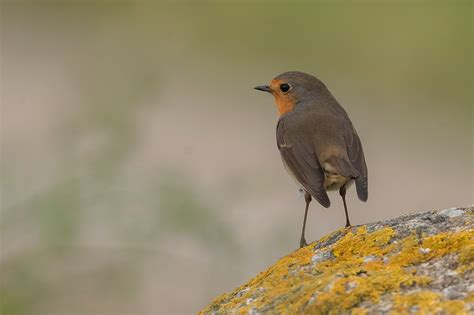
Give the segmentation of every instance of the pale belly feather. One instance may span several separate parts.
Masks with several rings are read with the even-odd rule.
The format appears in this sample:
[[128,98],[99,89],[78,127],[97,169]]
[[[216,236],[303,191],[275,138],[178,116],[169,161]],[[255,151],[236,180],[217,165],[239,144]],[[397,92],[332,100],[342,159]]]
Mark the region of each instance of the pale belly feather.
[[[324,182],[324,187],[326,191],[328,191],[339,190],[343,185],[347,184],[345,189],[347,189],[352,185],[353,181],[352,179],[338,174],[326,172],[324,172],[325,177]],[[305,190],[303,186],[299,182],[294,174],[290,169],[286,163],[282,156],[281,156],[284,167],[287,172],[297,185],[298,185],[299,189],[301,189]]]

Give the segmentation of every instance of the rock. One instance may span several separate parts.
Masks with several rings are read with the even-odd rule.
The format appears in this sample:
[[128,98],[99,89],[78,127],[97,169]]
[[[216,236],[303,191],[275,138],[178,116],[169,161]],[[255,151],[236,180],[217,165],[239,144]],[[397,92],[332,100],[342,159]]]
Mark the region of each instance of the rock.
[[474,213],[472,207],[456,208],[405,215],[395,219],[338,230],[323,238],[282,258],[269,268],[244,285],[215,299],[201,314],[387,314],[391,313],[416,314],[468,314],[474,312]]

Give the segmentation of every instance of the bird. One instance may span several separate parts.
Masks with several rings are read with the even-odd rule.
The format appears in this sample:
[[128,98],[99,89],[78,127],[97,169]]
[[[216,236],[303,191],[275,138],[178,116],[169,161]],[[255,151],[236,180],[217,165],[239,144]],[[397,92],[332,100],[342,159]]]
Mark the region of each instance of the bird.
[[279,117],[276,129],[277,146],[285,168],[304,192],[305,208],[303,223],[300,240],[300,248],[308,245],[305,238],[305,229],[309,205],[313,198],[317,200],[319,204],[328,209],[331,203],[327,192],[338,190],[343,202],[347,227],[351,227],[346,201],[346,192],[354,182],[358,198],[364,202],[368,199],[368,172],[361,141],[348,115],[323,82],[314,76],[303,72],[295,71],[289,71],[281,74],[272,79],[268,85],[255,86],[256,90],[267,92],[274,96]]

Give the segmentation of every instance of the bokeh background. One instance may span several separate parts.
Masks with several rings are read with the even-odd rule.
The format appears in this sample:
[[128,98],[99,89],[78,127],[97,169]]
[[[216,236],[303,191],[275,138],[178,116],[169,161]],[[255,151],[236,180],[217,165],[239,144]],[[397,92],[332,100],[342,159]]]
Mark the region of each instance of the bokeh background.
[[[1,206],[0,303],[3,314],[185,314],[197,312],[219,294],[235,288],[298,246],[304,203],[282,166],[275,142],[276,111],[272,97],[251,89],[286,70],[301,70],[315,75],[324,81],[349,114],[363,142],[369,169],[369,202],[361,203],[351,189],[348,200],[352,223],[359,224],[386,219],[410,212],[466,205],[473,203],[473,122],[472,1],[336,1],[305,2],[53,1],[1,1]],[[344,213],[338,193],[332,193],[332,208],[326,209],[312,203],[306,237],[311,241],[344,225]]]

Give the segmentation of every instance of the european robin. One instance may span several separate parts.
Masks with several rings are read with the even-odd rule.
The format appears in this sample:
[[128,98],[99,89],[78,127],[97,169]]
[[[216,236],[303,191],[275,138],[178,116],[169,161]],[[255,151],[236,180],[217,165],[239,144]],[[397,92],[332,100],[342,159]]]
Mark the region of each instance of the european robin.
[[279,116],[276,132],[277,145],[285,168],[301,187],[304,192],[306,204],[300,242],[300,247],[306,246],[305,229],[308,210],[310,203],[313,197],[324,207],[328,208],[331,204],[326,191],[338,190],[343,201],[346,219],[346,227],[350,226],[350,222],[345,198],[346,192],[354,181],[358,197],[364,203],[368,197],[368,173],[361,142],[357,133],[346,112],[323,83],[314,76],[302,72],[292,71],[280,74],[272,80],[269,85],[258,86],[254,89],[271,93],[275,98]]

